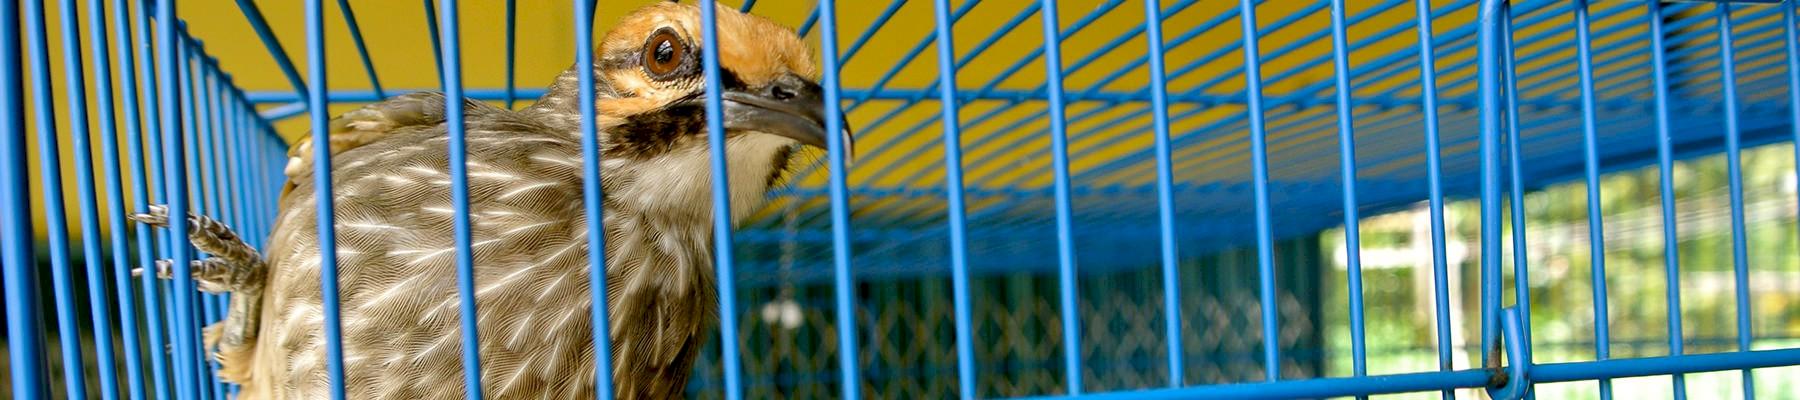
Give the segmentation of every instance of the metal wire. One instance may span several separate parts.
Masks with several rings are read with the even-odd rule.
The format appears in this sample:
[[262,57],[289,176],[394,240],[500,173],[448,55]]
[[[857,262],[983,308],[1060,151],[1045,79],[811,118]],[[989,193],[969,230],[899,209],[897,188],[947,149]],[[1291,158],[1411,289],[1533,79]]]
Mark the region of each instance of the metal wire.
[[[168,197],[164,187],[162,140],[160,96],[150,85],[162,78],[156,74],[155,52],[151,46],[150,12],[146,4],[139,2],[135,28],[137,46],[145,52],[145,61],[139,65],[137,76],[149,94],[134,93],[127,101],[128,106],[133,99],[142,99],[145,117],[142,137],[148,138],[148,147],[135,146],[131,154],[133,160],[146,160],[148,168],[135,168],[134,187],[138,188],[137,198],[163,204]],[[146,299],[146,324],[150,333],[150,348],[170,348],[176,336],[164,333],[168,307],[163,295],[169,292],[169,283],[159,282],[153,274],[143,274],[142,286]],[[151,229],[148,225],[140,224],[140,267],[150,271],[159,255],[169,254],[173,243],[168,239],[169,231],[161,229]],[[173,398],[174,389],[170,375],[179,372],[171,365],[170,354],[154,350],[152,358],[153,375],[159,399]],[[130,45],[121,49],[121,61],[129,65],[131,61]],[[136,213],[148,212],[149,203],[140,201]],[[145,239],[144,231],[154,231],[156,238],[154,242]],[[128,37],[121,27],[119,37]],[[149,173],[148,182],[143,178],[146,169]]]
[[[463,373],[466,398],[478,400],[484,397],[479,349],[480,348],[472,240],[470,197],[468,179],[468,155],[463,104],[460,10],[457,0],[444,0],[442,8],[435,12],[440,24],[433,24],[434,44],[441,44],[438,61],[445,98],[445,123],[449,138],[449,170],[457,289],[459,297]],[[427,11],[433,10],[431,1],[427,0]],[[316,127],[315,133],[323,128]]]
[[[1773,328],[1757,324],[1756,257],[1788,251],[1749,240],[1759,221],[1746,155],[1757,146],[1800,138],[1800,40],[1793,36],[1795,4],[1602,3],[1517,0],[1412,1],[1414,18],[1381,18],[1406,11],[1407,0],[1278,2],[1143,1],[1142,20],[1121,0],[1105,0],[1066,16],[1059,2],[895,1],[856,6],[821,0],[815,5],[699,2],[710,168],[720,340],[688,390],[731,398],[803,394],[808,384],[835,385],[838,398],[887,397],[889,381],[929,382],[928,394],[961,397],[1053,396],[1058,398],[1335,397],[1484,388],[1497,398],[1529,398],[1544,383],[1595,381],[1600,398],[1613,398],[1615,378],[1671,375],[1675,398],[1686,398],[1686,374],[1740,370],[1743,397],[1756,396],[1755,368],[1800,365],[1800,349],[1753,350]],[[330,188],[329,108],[418,90],[382,85],[371,41],[347,1],[337,1],[359,60],[368,90],[328,83],[323,0],[305,2],[305,80],[254,1],[237,1],[245,22],[293,90],[245,92],[175,14],[174,0],[0,3],[0,72],[0,261],[4,270],[13,397],[230,399],[200,339],[200,325],[220,319],[227,299],[195,291],[185,224],[157,230],[122,218],[167,203],[171,215],[204,214],[228,223],[259,249],[274,222],[287,148],[272,122],[304,113],[311,118],[315,186]],[[865,146],[854,169],[845,137],[828,137],[826,150],[773,191],[792,212],[784,223],[760,210],[733,226],[722,103],[719,15],[733,9],[771,16],[822,47],[825,129],[835,133],[856,119]],[[446,95],[465,389],[472,399],[484,393],[477,334],[462,98],[514,103],[546,92],[516,86],[522,25],[515,1],[492,5],[505,22],[503,86],[464,88],[459,2],[423,1],[440,87]],[[1419,207],[1418,267],[1429,269],[1430,320],[1437,366],[1413,373],[1379,373],[1369,311],[1385,300],[1365,295],[1365,217]],[[1655,169],[1659,226],[1639,230],[1661,230],[1666,331],[1648,340],[1669,348],[1666,356],[1624,357],[1610,308],[1628,305],[1609,291],[1608,244],[1620,236],[1601,189],[1609,173]],[[1544,257],[1532,192],[1562,183],[1582,184],[1592,306],[1591,361],[1536,363],[1545,335],[1530,324]],[[1681,229],[1677,206],[1718,206],[1729,220],[1735,330],[1718,340],[1732,349],[1705,355],[1683,325]],[[598,122],[594,76],[579,74],[591,304],[607,304]],[[1453,306],[1452,199],[1471,198],[1479,208],[1478,305],[1471,314]],[[833,308],[832,315],[802,319],[823,346],[767,332],[743,303],[762,301],[776,284],[805,287],[804,307]],[[344,398],[344,366],[334,242],[321,242],[325,359],[335,398]],[[1726,174],[1718,205],[1677,190],[1682,163],[1721,153]],[[895,324],[916,324],[917,348],[941,347],[937,363],[907,371],[889,366]],[[1289,248],[1342,227],[1344,282],[1320,278],[1324,256]],[[1322,303],[1346,312],[1347,354],[1322,354],[1326,321],[1303,319]],[[577,65],[594,62],[595,1],[573,1]],[[1478,318],[1480,365],[1456,365],[1458,318]],[[1235,323],[1193,314],[1190,300],[1243,295]],[[1114,318],[1155,319],[1142,344],[1120,343]],[[830,373],[808,374],[799,360],[775,362],[784,346],[815,350]],[[610,347],[595,346],[597,398],[612,396]],[[1257,376],[1209,377],[1212,358],[1241,358]],[[1251,343],[1235,353],[1199,341],[1219,329]],[[330,197],[316,204],[320,237],[335,237]],[[594,344],[609,340],[608,310],[593,307]],[[1127,316],[1102,307],[1116,297],[1151,305]],[[1325,281],[1346,292],[1340,304],[1310,299]],[[128,275],[172,261],[174,280]],[[1133,386],[1108,377],[1121,369],[1155,377]],[[1134,345],[1149,349],[1126,361],[1100,350]],[[1347,357],[1341,377],[1308,363]],[[1045,358],[1026,359],[1027,339],[1042,336]],[[1008,388],[1030,373],[1040,373],[1050,386]],[[895,304],[914,308],[914,320],[892,322]],[[879,297],[918,281],[899,303]],[[1502,279],[1507,261],[1513,267],[1510,302]],[[1021,316],[1042,300],[1044,319]],[[50,294],[36,293],[47,269]]]
[[[190,104],[191,99],[183,98],[179,91],[180,65],[185,58],[181,53],[180,39],[173,24],[176,4],[174,0],[157,0],[154,19],[165,22],[155,24],[155,52],[158,65],[158,103],[162,104],[158,126],[162,140],[163,191],[169,215],[187,215],[189,202],[184,125],[182,104]],[[171,296],[169,319],[172,327],[175,393],[181,398],[200,398],[203,373],[198,325],[195,288],[191,275],[189,245],[170,245],[166,250],[173,278],[169,288]],[[170,224],[166,230],[171,238],[187,238],[188,232],[187,224]]]
[[[50,266],[59,337],[78,337],[80,330],[76,312],[67,242],[69,238],[63,198],[56,116],[52,107],[39,107],[34,111],[39,147],[41,181],[45,188],[43,201],[47,232],[50,240],[58,244],[50,248]],[[32,100],[36,104],[53,104],[49,53],[43,2],[27,2],[24,8],[26,38],[31,49],[30,69],[34,72]],[[65,390],[71,397],[86,398],[84,360],[79,342],[60,340]],[[78,130],[84,130],[86,119],[84,115],[81,121],[70,121]]]
[[[112,232],[109,249],[112,263],[109,275],[116,294],[117,315],[122,316],[119,330],[126,374],[127,398],[137,399],[146,398],[143,353],[141,345],[144,335],[133,317],[140,313],[131,281],[126,221],[122,218],[107,218],[108,228]],[[114,216],[123,215],[125,211],[118,133],[119,125],[113,107],[96,107],[101,145],[107,213]],[[111,47],[107,36],[106,5],[99,0],[89,0],[87,4],[89,46],[95,76],[112,77]],[[111,78],[95,80],[96,104],[115,105],[115,96]],[[136,139],[138,130],[136,108],[132,106],[125,111],[126,131],[133,133],[131,139]],[[120,24],[127,23],[125,5],[115,8],[114,19]],[[124,71],[118,76],[130,83],[132,74],[128,63],[122,63]],[[101,318],[110,319],[105,311],[96,311],[96,330],[102,325]],[[103,389],[103,396],[117,397],[116,389]],[[129,53],[129,45],[119,47],[121,53]],[[97,345],[99,352],[111,349]],[[127,92],[135,92],[135,85],[131,85]],[[140,240],[147,241],[147,236],[140,236]],[[90,277],[102,276],[90,272]],[[104,293],[104,289],[89,289]],[[100,365],[112,365],[103,361]],[[130,42],[122,39],[119,43]],[[132,93],[125,97],[135,97]]]
[[[966,234],[967,222],[964,203],[962,162],[958,115],[961,107],[957,99],[955,74],[956,66],[952,28],[955,19],[949,13],[949,0],[934,0],[935,38],[938,51],[938,86],[942,113],[945,183],[948,206],[949,241],[951,258],[953,300],[955,313],[954,321],[957,352],[957,363],[959,395],[962,400],[972,400],[976,395],[974,340],[970,311],[969,277]],[[958,16],[973,6],[974,2],[969,2],[958,12]]]
[[[1668,74],[1666,70],[1663,19],[1665,15],[1659,2],[1646,2],[1648,9],[1646,20],[1650,42],[1653,88],[1655,95],[1655,111],[1658,167],[1664,243],[1678,243],[1678,229],[1675,216],[1676,198],[1674,190],[1673,151],[1670,122]],[[1672,355],[1684,355],[1681,311],[1678,246],[1664,246],[1665,272],[1669,350]],[[1684,375],[1672,375],[1673,395],[1676,400],[1686,399],[1686,389]]]
[[[1718,3],[1715,10],[1718,31],[1720,68],[1723,97],[1726,163],[1731,211],[1731,229],[1735,292],[1738,351],[1751,351],[1751,307],[1749,289],[1748,253],[1744,211],[1740,120],[1735,45],[1731,15],[1731,5],[1727,3]],[[1743,396],[1748,400],[1755,398],[1754,376],[1748,368],[1742,371]]]
[[[375,70],[374,63],[366,45],[355,14],[348,0],[338,0],[337,4],[345,22],[348,31],[361,59],[364,70],[369,80],[370,85],[376,96],[384,98],[386,97],[382,84]],[[511,43],[510,36],[508,42]]]
[[1343,19],[1345,8],[1343,0],[1332,0],[1331,5],[1331,23],[1333,54],[1333,65],[1335,76],[1340,167],[1342,171],[1346,259],[1352,354],[1354,376],[1365,376],[1367,372],[1367,363],[1361,255],[1361,245],[1357,196],[1356,151],[1352,110],[1346,25]]
[[[834,295],[837,326],[856,327],[856,305],[851,265],[849,200],[846,156],[850,143],[843,142],[844,136],[836,133],[849,128],[843,125],[843,111],[840,97],[841,85],[841,67],[837,53],[838,36],[835,0],[821,0],[815,13],[820,31],[823,65],[822,80],[825,109],[824,118],[830,168],[830,199],[832,210],[833,253],[835,268]],[[861,374],[858,357],[860,353],[857,329],[838,329],[840,384],[843,399],[852,400],[861,399]],[[878,26],[890,16],[900,2],[895,2],[874,24]],[[865,35],[847,52],[854,52],[864,41]],[[743,6],[747,11],[753,3],[747,0]]]
[[[309,0],[304,4],[308,73],[307,93],[305,97],[311,117],[310,123],[314,168],[313,172],[315,193],[332,193],[333,182],[329,122],[331,118],[327,111],[330,95],[326,90],[328,84],[322,9],[324,0]],[[333,238],[319,241],[321,298],[326,351],[327,379],[331,384],[330,395],[333,400],[345,399],[345,379],[337,256],[335,226],[335,202],[332,196],[315,196],[318,238]]]
[[1276,298],[1274,258],[1269,191],[1269,182],[1263,100],[1259,35],[1255,13],[1256,3],[1251,0],[1240,0],[1239,15],[1243,27],[1242,46],[1245,61],[1244,76],[1247,82],[1245,92],[1250,134],[1250,150],[1252,158],[1252,183],[1254,187],[1255,226],[1262,335],[1263,366],[1266,380],[1270,382],[1279,381],[1281,373]]
[[[1588,3],[1584,0],[1576,0],[1570,5],[1574,15],[1582,103],[1584,182],[1586,188],[1588,224],[1593,227],[1604,227],[1599,169],[1598,138],[1591,42],[1589,30]],[[1611,338],[1607,297],[1607,282],[1604,229],[1589,229],[1591,275],[1593,296],[1595,360],[1606,360],[1610,358],[1610,347],[1608,342]],[[1611,380],[1603,379],[1598,381],[1598,394],[1602,400],[1610,400],[1612,396]]]
[[[592,74],[579,74],[580,137],[582,142],[584,206],[588,216],[587,222],[590,298],[591,304],[608,304],[604,253],[606,238],[604,227],[602,183],[600,175],[601,165],[595,121],[595,87]],[[576,65],[593,63],[593,0],[573,0],[576,32]],[[596,392],[599,399],[611,399],[613,394],[611,346],[595,346]],[[601,343],[609,339],[611,330],[607,307],[591,307],[593,343]]]
[[23,83],[19,28],[21,16],[19,2],[0,4],[0,21],[7,29],[0,29],[0,66],[0,112],[7,116],[0,137],[6,156],[0,166],[0,200],[5,203],[6,220],[0,227],[6,231],[0,238],[4,243],[6,299],[12,390],[15,396],[41,396],[42,371],[45,354],[42,350],[36,268],[33,235],[30,212],[28,170],[26,162]]
[[1042,11],[1044,54],[1049,120],[1051,134],[1055,195],[1059,296],[1062,313],[1063,348],[1066,392],[1072,395],[1082,393],[1082,379],[1080,314],[1078,310],[1077,271],[1072,221],[1068,152],[1064,93],[1060,50],[1062,42],[1058,31],[1060,27],[1056,17],[1057,11],[1055,0],[1042,0]]
[[[1148,66],[1154,128],[1157,164],[1157,182],[1159,230],[1163,292],[1164,299],[1163,306],[1166,338],[1183,338],[1180,310],[1179,252],[1176,235],[1172,162],[1170,156],[1167,87],[1161,11],[1157,0],[1145,1],[1145,35],[1147,42]],[[1170,387],[1181,387],[1184,382],[1184,347],[1181,340],[1166,340]]]
[[[705,111],[710,152],[712,193],[712,218],[714,246],[715,262],[716,279],[720,282],[735,282],[732,248],[732,210],[723,121],[721,74],[716,5],[713,0],[702,0],[700,4],[702,53],[705,82]],[[742,399],[742,370],[737,328],[737,296],[734,284],[719,284],[718,289],[720,315],[722,364],[726,383],[725,398],[731,400]]]

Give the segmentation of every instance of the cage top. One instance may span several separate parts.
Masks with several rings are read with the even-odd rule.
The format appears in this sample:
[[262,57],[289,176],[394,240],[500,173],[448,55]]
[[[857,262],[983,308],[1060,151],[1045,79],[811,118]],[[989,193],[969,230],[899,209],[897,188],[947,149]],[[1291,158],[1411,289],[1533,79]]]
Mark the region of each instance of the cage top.
[[[858,137],[858,160],[850,172],[854,261],[862,279],[939,272],[948,264],[944,153],[931,3],[894,0],[839,4],[845,108]],[[1050,128],[1039,4],[1025,0],[956,3],[954,33],[971,264],[977,272],[1054,267],[1056,227]],[[1143,4],[1118,0],[1060,1],[1061,49],[1076,253],[1082,271],[1155,266],[1160,230]],[[1254,243],[1253,187],[1242,28],[1235,2],[1161,1],[1178,244],[1183,257]],[[1329,2],[1267,2],[1256,8],[1274,236],[1284,238],[1316,233],[1344,222]],[[1346,13],[1358,205],[1363,215],[1398,209],[1427,199],[1430,187],[1417,10],[1411,0],[1352,3]],[[1582,171],[1583,125],[1573,12],[1568,1],[1528,0],[1514,4],[1511,45],[1520,186],[1529,190],[1579,177]],[[1603,171],[1639,167],[1657,158],[1647,7],[1639,2],[1600,2],[1591,7],[1591,38],[1598,140]],[[471,95],[502,103],[509,65],[516,65],[516,96],[523,107],[570,58],[569,11],[558,7],[521,7],[510,20],[500,3],[466,2],[463,65]],[[1679,159],[1717,152],[1724,143],[1721,53],[1716,3],[1677,3],[1664,6],[1670,143]],[[345,14],[329,13],[333,101],[372,101],[371,83],[379,81],[388,93],[436,86],[425,8],[414,2],[353,2],[375,80],[364,72],[356,44],[342,28]],[[1431,42],[1443,194],[1452,198],[1471,196],[1479,187],[1476,90],[1475,0],[1431,0]],[[771,282],[829,277],[831,235],[821,162],[801,163],[789,188],[739,231],[737,254],[748,281]],[[1741,134],[1747,146],[1791,139],[1782,5],[1730,5]],[[217,11],[226,5],[189,0],[181,10],[191,29],[271,116],[292,115],[294,95],[279,66],[239,16]],[[742,7],[799,29],[816,46],[819,34],[811,2],[746,2]],[[263,16],[283,43],[299,43],[298,16],[281,13],[271,1]],[[633,6],[609,1],[598,16],[599,31]],[[286,137],[304,134],[303,120],[277,123]],[[507,21],[516,22],[516,39],[505,36]],[[290,45],[288,57],[301,61],[304,52]]]

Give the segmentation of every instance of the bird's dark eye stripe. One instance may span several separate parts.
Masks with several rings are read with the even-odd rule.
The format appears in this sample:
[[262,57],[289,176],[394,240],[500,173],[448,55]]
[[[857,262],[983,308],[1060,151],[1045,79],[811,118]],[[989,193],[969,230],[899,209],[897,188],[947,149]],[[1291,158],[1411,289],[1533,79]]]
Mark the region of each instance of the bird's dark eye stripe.
[[721,68],[719,73],[721,88],[727,90],[741,90],[748,89],[748,85],[739,78],[736,73],[728,69]]
[[608,130],[609,134],[616,135],[620,140],[614,141],[614,147],[608,151],[608,155],[634,159],[646,159],[667,153],[675,144],[679,137],[685,134],[705,131],[704,108],[697,104],[687,103],[666,107],[657,112],[643,113],[629,116],[624,123]]

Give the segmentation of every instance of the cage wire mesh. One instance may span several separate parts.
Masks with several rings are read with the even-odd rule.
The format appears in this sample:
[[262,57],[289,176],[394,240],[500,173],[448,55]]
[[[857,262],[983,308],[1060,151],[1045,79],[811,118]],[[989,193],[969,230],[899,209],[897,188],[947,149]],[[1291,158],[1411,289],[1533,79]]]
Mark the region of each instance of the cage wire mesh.
[[[908,398],[1078,396],[1097,398],[1303,398],[1397,394],[1412,398],[1656,398],[1800,398],[1800,218],[1793,142],[1800,132],[1800,48],[1793,1],[1683,2],[1526,0],[1132,1],[822,1],[720,3],[788,25],[823,53],[825,89],[857,133],[857,159],[834,184],[827,151],[808,151],[756,215],[730,231],[726,323],[737,337],[710,342],[687,389],[694,398]],[[202,325],[221,319],[227,299],[195,293],[191,279],[131,275],[157,259],[193,259],[182,229],[157,229],[123,218],[157,203],[218,218],[261,248],[278,206],[289,147],[328,117],[405,92],[435,89],[517,110],[544,94],[543,86],[617,17],[645,2],[460,1],[49,0],[0,3],[0,230],[7,324],[5,380],[13,398],[231,398],[237,389],[214,378],[197,336]]]

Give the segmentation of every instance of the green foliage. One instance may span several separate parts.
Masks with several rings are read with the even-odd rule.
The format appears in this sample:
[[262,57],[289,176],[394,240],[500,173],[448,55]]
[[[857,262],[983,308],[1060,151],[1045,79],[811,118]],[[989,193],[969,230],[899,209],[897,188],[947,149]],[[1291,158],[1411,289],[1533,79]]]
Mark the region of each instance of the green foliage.
[[[1659,356],[1670,354],[1666,264],[1659,175],[1654,165],[1605,175],[1600,183],[1606,241],[1604,260],[1610,349],[1612,358]],[[1588,207],[1585,182],[1578,180],[1526,194],[1525,211],[1531,336],[1535,363],[1595,360],[1593,257],[1588,237]],[[1674,168],[1680,291],[1680,316],[1686,354],[1737,350],[1737,316],[1731,208],[1726,161],[1722,154],[1677,163]],[[1793,347],[1800,334],[1800,235],[1796,234],[1796,198],[1793,147],[1784,143],[1747,150],[1743,155],[1743,194],[1751,301],[1750,316],[1755,348]],[[1362,293],[1368,311],[1367,342],[1371,374],[1437,370],[1437,340],[1430,268],[1426,265],[1365,269]],[[1459,352],[1458,369],[1479,362],[1480,320],[1479,302],[1480,210],[1478,200],[1458,200],[1446,205],[1447,242],[1460,243],[1469,252],[1449,265],[1459,277],[1448,290],[1457,301]],[[1346,272],[1341,264],[1327,270],[1325,304],[1326,341],[1332,354],[1329,376],[1350,374],[1348,313]],[[1408,248],[1431,238],[1414,236],[1417,210],[1366,218],[1362,228],[1365,254],[1374,249]],[[1730,371],[1688,377],[1690,395],[1733,397],[1741,387],[1739,372]],[[1758,371],[1758,398],[1797,398],[1793,367]],[[1666,376],[1615,382],[1618,398],[1666,397],[1670,385]],[[1503,305],[1519,304],[1514,291],[1512,228],[1508,222],[1502,234]],[[1539,387],[1540,394],[1552,398],[1598,398],[1592,382]],[[1335,251],[1343,242],[1342,228],[1326,232],[1320,242],[1327,251]],[[1436,398],[1436,394],[1419,394],[1416,398]]]

